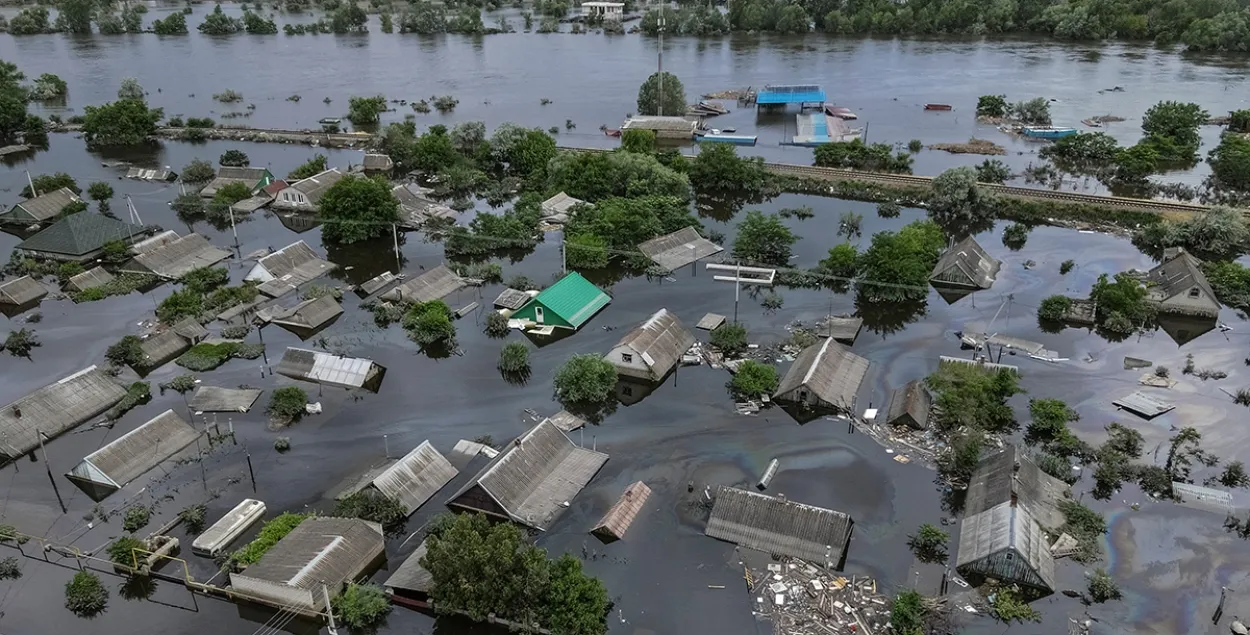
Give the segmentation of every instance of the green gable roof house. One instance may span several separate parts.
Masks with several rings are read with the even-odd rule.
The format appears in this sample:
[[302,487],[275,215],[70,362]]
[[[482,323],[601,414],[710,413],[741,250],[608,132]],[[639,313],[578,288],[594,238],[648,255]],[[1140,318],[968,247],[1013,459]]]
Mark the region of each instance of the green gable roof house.
[[81,212],[62,219],[17,245],[14,250],[17,255],[62,261],[85,262],[97,258],[107,243],[117,240],[130,245],[152,233],[156,228],[134,225],[89,212]]
[[576,272],[571,272],[560,280],[537,295],[513,314],[512,319],[526,320],[538,325],[577,330],[599,311],[610,302],[611,297]]
[[58,217],[66,205],[82,200],[73,191],[67,188],[61,188],[20,202],[0,215],[0,223],[9,224],[28,225],[45,222]]

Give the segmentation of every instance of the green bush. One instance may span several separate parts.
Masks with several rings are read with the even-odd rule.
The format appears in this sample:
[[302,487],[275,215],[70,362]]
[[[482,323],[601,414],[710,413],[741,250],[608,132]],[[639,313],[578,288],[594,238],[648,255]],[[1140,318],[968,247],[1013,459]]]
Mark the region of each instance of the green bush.
[[518,342],[512,342],[501,348],[500,358],[498,364],[498,368],[505,373],[522,373],[529,369],[528,353],[529,349],[524,343]]
[[373,584],[359,585],[351,582],[343,592],[332,600],[332,606],[336,614],[343,623],[353,630],[366,630],[380,623],[392,609],[388,596],[382,589]]
[[405,314],[402,323],[403,328],[407,331],[410,339],[424,347],[441,342],[450,348],[455,346],[456,329],[452,319],[452,311],[442,300],[435,300],[424,303],[418,303],[411,305]]
[[487,315],[485,323],[484,332],[489,336],[493,338],[500,338],[505,337],[512,331],[508,325],[508,318],[496,311],[492,311]]
[[388,530],[393,530],[401,526],[407,518],[408,512],[405,506],[401,502],[394,498],[372,489],[365,489],[352,494],[338,501],[335,506],[334,515],[340,517],[357,518],[378,523]]
[[164,324],[174,324],[186,317],[198,318],[204,311],[204,303],[202,293],[190,288],[176,291],[162,301],[157,308],[156,315]]
[[487,284],[492,284],[502,282],[502,268],[500,264],[492,262],[484,262],[470,265],[465,268],[462,274],[464,278],[480,280]]
[[65,607],[76,615],[82,617],[90,617],[98,614],[106,608],[109,594],[106,588],[95,573],[87,571],[79,571],[74,576],[65,586]]
[[263,354],[264,344],[243,344],[235,342],[223,342],[218,344],[202,343],[194,346],[176,360],[176,364],[193,371],[200,372],[206,372],[217,368],[232,358],[257,359]]
[[1039,306],[1038,317],[1041,320],[1054,322],[1063,321],[1067,316],[1072,306],[1072,300],[1066,296],[1054,295],[1044,299]]
[[709,337],[710,345],[720,350],[726,359],[738,356],[747,349],[747,330],[745,326],[739,323],[728,323],[712,331]]
[[294,386],[288,386],[273,390],[266,412],[274,418],[293,422],[299,420],[306,411],[306,406],[309,401],[307,393],[301,388]]
[[259,561],[264,554],[312,514],[308,513],[301,514],[289,512],[285,512],[280,515],[266,522],[255,539],[247,545],[232,553],[227,560],[226,566],[231,567],[237,565],[250,565]]
[[225,327],[221,330],[221,338],[235,340],[242,340],[251,332],[251,325],[246,323],[238,325],[234,325]]
[[19,545],[24,544],[30,539],[24,535],[20,535],[16,528],[11,525],[0,525],[0,543],[15,543]]
[[1110,575],[1103,568],[1098,568],[1090,577],[1088,583],[1088,590],[1091,600],[1096,603],[1102,603],[1111,600],[1116,600],[1121,599],[1122,595],[1120,590]]
[[145,358],[142,348],[142,340],[135,335],[127,335],[117,342],[109,346],[105,353],[105,357],[113,367],[130,366],[141,366]]
[[19,560],[15,557],[6,557],[0,560],[0,580],[18,579],[23,575],[20,567]]
[[608,401],[613,394],[617,381],[616,369],[611,363],[594,353],[573,356],[557,371],[554,381],[555,391],[563,403],[602,403]]
[[29,357],[32,349],[41,346],[41,342],[37,338],[34,331],[23,328],[16,331],[10,332],[3,343],[3,348],[8,351],[10,355],[18,357]]
[[179,516],[189,533],[197,534],[203,530],[206,518],[206,507],[202,504],[195,504],[187,507],[180,511]]
[[738,368],[729,384],[730,391],[736,398],[755,399],[763,395],[771,395],[778,388],[779,378],[775,366],[758,362],[754,360],[745,360]]
[[191,270],[179,280],[185,285],[186,289],[201,294],[205,294],[229,282],[229,271],[224,267],[202,267]]
[[148,506],[139,504],[129,507],[126,511],[123,517],[123,530],[133,533],[143,528],[149,523],[151,516],[151,510]]
[[274,449],[280,453],[284,453],[290,450],[291,445],[289,437],[282,436],[275,439],[274,445]]
[[1029,230],[1027,226],[1017,223],[1013,223],[1004,229],[1002,236],[1002,240],[1003,244],[1013,250],[1019,250],[1024,246],[1028,238]]
[[140,381],[132,383],[128,388],[126,395],[121,400],[105,413],[105,417],[110,421],[115,421],[119,419],[127,412],[140,405],[145,404],[151,400],[150,387],[150,383]]
[[135,554],[134,549],[148,551],[147,545],[142,541],[130,535],[125,535],[110,544],[107,550],[110,560],[115,563],[130,567],[136,566],[136,559],[140,565],[146,557],[142,554]]

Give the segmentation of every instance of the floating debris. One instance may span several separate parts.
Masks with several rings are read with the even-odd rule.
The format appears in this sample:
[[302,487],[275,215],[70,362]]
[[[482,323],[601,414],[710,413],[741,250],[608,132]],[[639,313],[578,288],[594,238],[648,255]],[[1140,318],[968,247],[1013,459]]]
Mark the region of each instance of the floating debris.
[[755,597],[753,611],[772,620],[774,635],[826,635],[834,633],[863,633],[869,635],[885,632],[890,612],[890,600],[879,593],[875,579],[860,576],[844,577],[797,558],[787,558],[778,563],[771,563],[763,570],[744,570],[750,591]]
[[955,154],[974,154],[998,156],[1007,154],[1005,148],[988,140],[972,137],[965,143],[946,143],[932,144],[928,146],[933,149],[946,151]]

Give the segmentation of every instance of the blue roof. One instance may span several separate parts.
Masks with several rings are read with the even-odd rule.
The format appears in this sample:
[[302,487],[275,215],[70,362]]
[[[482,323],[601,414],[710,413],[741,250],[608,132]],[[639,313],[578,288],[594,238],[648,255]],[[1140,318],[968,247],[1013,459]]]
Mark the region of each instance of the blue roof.
[[762,105],[815,103],[822,103],[826,101],[826,93],[822,87],[815,85],[770,85],[763,88],[757,94],[756,103]]

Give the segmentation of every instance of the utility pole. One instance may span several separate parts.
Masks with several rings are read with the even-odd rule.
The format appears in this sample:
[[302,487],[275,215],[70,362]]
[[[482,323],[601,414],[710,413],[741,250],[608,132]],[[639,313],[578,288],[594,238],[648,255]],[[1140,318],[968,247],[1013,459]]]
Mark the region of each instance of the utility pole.
[[245,445],[245,454],[254,495],[257,492],[257,488],[251,459],[250,454]]
[[397,223],[392,223],[393,237],[393,247],[396,259],[396,272],[398,275],[401,271],[401,259],[398,241]]
[[327,615],[329,620],[328,631],[331,635],[338,635],[334,618],[332,606],[327,586],[323,580],[322,585],[323,596]]
[[43,454],[43,458],[49,478],[63,513],[67,513],[67,509],[61,496],[51,469],[48,457],[44,443],[45,435],[40,431],[36,430],[39,441],[40,448]]
[[666,6],[662,6],[658,20],[658,33],[659,37],[658,58],[658,90],[657,113],[660,117],[664,115],[663,109],[664,107],[663,94],[664,82],[662,61],[664,40],[663,36],[666,23],[665,14],[665,10]]
[[567,268],[566,249],[566,244],[563,235],[560,244],[561,264],[562,274],[567,274],[568,272]]
[[384,433],[383,437],[384,443],[385,458],[389,460],[389,444],[388,435]]
[[28,170],[26,170],[25,173],[27,177],[29,189],[31,190],[31,198],[34,198],[38,196],[38,192],[35,189],[33,185],[33,181]]
[[735,276],[735,299],[734,322],[736,325],[738,322],[738,314],[740,294],[741,270],[741,265],[738,261]]

